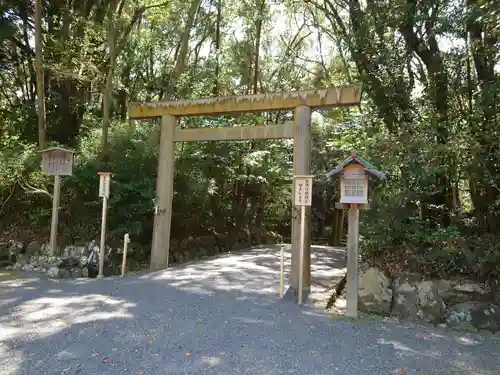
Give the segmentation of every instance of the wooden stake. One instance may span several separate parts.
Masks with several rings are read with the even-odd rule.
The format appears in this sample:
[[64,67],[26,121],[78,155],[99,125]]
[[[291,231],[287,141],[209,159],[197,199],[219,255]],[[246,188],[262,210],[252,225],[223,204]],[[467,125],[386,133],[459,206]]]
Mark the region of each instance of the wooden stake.
[[128,243],[130,242],[129,235],[127,232],[124,236],[123,259],[122,257],[122,268],[121,275],[122,277],[125,275],[126,269],[126,265],[127,253]]

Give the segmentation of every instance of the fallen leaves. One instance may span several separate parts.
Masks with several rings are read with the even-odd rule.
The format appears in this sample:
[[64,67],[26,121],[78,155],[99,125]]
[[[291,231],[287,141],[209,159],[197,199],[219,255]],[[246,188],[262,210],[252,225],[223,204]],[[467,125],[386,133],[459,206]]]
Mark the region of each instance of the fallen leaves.
[[191,353],[190,352],[186,352],[185,355],[187,356],[191,356]]
[[93,357],[97,357],[104,363],[105,363],[109,362],[109,358],[108,357],[103,355],[100,353],[95,351],[93,355]]
[[408,368],[406,367],[402,368],[398,368],[394,371],[396,374],[400,374],[404,372],[407,372],[408,370]]

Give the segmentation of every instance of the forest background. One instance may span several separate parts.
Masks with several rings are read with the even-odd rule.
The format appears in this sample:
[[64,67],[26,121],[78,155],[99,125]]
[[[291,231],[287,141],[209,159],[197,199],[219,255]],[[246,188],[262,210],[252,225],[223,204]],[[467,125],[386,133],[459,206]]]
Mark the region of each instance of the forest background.
[[[60,146],[75,150],[74,176],[63,178],[60,213],[59,246],[97,239],[101,228],[97,171],[113,172],[109,213],[109,242],[118,241],[128,231],[147,262],[151,239],[158,153],[158,121],[128,121],[127,102],[150,101],[274,92],[361,83],[364,87],[361,107],[318,111],[313,116],[312,172],[321,177],[354,150],[389,175],[387,182],[371,187],[371,210],[362,213],[362,250],[364,258],[392,272],[415,270],[429,275],[460,274],[482,280],[497,280],[500,272],[500,10],[495,0],[237,0],[100,0],[0,0],[0,241],[48,241],[50,227],[52,178],[40,174],[40,148]],[[214,242],[223,241],[226,249],[290,238],[292,158],[291,141],[199,142],[177,144],[171,251],[172,261],[208,255]],[[338,246],[345,238],[344,215],[333,206],[338,197],[338,182],[317,178],[313,201],[313,241]],[[288,112],[232,117],[182,118],[181,127],[251,126],[281,122],[291,117]]]

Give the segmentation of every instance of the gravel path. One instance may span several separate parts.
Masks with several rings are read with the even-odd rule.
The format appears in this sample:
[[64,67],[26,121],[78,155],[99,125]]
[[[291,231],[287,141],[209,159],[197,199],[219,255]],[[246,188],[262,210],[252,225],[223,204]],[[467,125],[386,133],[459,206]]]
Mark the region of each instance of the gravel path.
[[[264,375],[279,374],[372,375],[389,374],[500,375],[500,338],[496,336],[451,332],[427,327],[380,320],[362,320],[355,323],[333,318],[310,306],[300,308],[290,300],[280,300],[278,294],[278,252],[274,248],[255,250],[173,268],[169,270],[126,277],[100,280],[51,280],[29,277],[14,279],[0,275],[0,375],[81,375],[248,374]],[[313,275],[328,275],[328,257],[335,252],[317,248]]]

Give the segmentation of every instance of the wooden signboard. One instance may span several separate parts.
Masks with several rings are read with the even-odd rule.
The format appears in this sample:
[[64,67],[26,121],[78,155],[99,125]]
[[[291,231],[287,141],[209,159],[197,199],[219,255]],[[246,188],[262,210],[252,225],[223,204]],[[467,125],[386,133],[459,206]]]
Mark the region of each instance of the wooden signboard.
[[60,199],[61,180],[61,176],[72,176],[73,159],[74,151],[56,147],[41,150],[42,158],[41,168],[43,174],[54,176],[54,187],[53,194],[51,227],[50,238],[50,247],[49,251],[50,256],[54,256],[56,251],[57,232],[59,203]]
[[73,158],[74,151],[68,150],[62,148],[55,147],[39,151],[42,153],[42,173],[49,175],[60,176],[72,176]]

